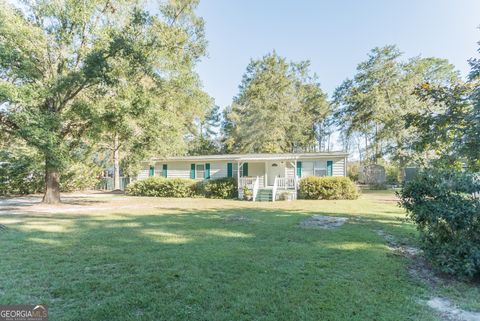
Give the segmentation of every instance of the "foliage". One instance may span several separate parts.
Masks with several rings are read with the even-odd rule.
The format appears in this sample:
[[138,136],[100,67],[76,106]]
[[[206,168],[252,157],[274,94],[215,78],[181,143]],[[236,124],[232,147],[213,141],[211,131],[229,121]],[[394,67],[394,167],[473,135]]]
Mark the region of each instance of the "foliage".
[[126,191],[127,195],[140,196],[173,197],[177,197],[179,198],[186,197],[203,196],[208,198],[225,199],[231,199],[237,196],[236,180],[233,178],[223,178],[213,179],[206,181],[198,181],[190,179],[176,178],[150,177],[149,178],[132,182],[127,186]]
[[399,167],[393,164],[384,164],[386,179],[386,183],[389,184],[393,185],[397,185],[400,183],[401,179],[401,174],[402,176],[401,170]]
[[[190,106],[197,106],[198,78],[192,71],[195,63],[205,52],[203,21],[193,13],[199,1],[193,0],[174,0],[160,4],[159,10],[148,10],[147,5],[135,0],[90,0],[79,3],[75,0],[59,1],[27,1],[16,7],[4,1],[0,2],[0,122],[1,128],[36,148],[45,157],[47,188],[44,200],[48,202],[59,202],[58,188],[60,176],[69,162],[86,157],[92,141],[97,141],[99,133],[109,127],[134,140],[129,147],[138,151],[147,150],[164,137],[172,137],[175,142],[183,139],[186,124],[185,119],[192,119],[197,110]],[[177,144],[164,144],[176,150]],[[138,158],[145,155],[133,153]],[[142,121],[131,121],[140,117]]]
[[290,62],[273,52],[258,60],[252,60],[248,66],[240,85],[240,92],[234,99],[233,104],[225,109],[222,127],[223,141],[227,152],[263,152],[267,153],[284,152],[291,152],[295,150],[307,150],[317,145],[317,135],[319,128],[324,122],[330,110],[325,94],[321,89],[316,75],[310,75],[308,61],[297,63]]
[[359,178],[359,171],[360,165],[357,163],[349,163],[347,166],[347,175],[350,180],[354,182],[357,182]]
[[211,155],[220,153],[220,143],[218,139],[218,133],[221,123],[221,115],[219,106],[215,105],[207,110],[205,117],[196,121],[195,124],[196,125],[193,131],[193,138],[189,142],[188,155]]
[[177,178],[151,177],[145,179],[136,181],[131,183],[127,186],[125,191],[127,195],[138,196],[170,197],[181,198],[195,196],[195,191],[197,182],[191,179]]
[[204,196],[208,198],[227,199],[232,199],[237,197],[237,183],[235,179],[226,177],[226,178],[211,179],[204,183]]
[[44,187],[44,166],[40,155],[28,148],[24,147],[5,150],[0,150],[0,159],[2,160],[0,163],[0,195],[15,194],[29,194],[43,191]]
[[[0,163],[0,195],[13,194],[29,194],[43,192],[45,188],[44,176],[45,174],[44,162],[41,155],[33,149],[23,145],[21,142],[15,142],[16,146],[0,150],[0,159],[2,159],[2,163]],[[63,192],[68,192],[78,190],[82,190],[94,187],[97,182],[102,171],[100,167],[91,162],[76,162],[65,165],[64,175],[60,187]]]
[[[422,244],[426,254],[433,264],[443,272],[463,276],[472,277],[480,275],[480,196],[480,175],[467,172],[459,172],[451,170],[435,170],[431,169],[419,172],[412,181],[406,183],[400,193],[401,200],[400,205],[406,209],[409,217],[416,225],[420,232]],[[472,194],[477,192],[477,198]]]
[[321,177],[309,176],[300,180],[299,197],[305,199],[316,199],[314,200],[323,199],[327,200],[336,199],[357,199],[359,195],[359,191],[353,182],[347,177]]
[[243,189],[243,199],[248,201],[252,200],[253,194],[253,190],[252,190],[246,186]]
[[432,113],[428,111],[423,111],[406,115],[407,125],[412,128],[416,128],[417,134],[411,142],[412,148],[421,153],[431,152],[431,163],[437,167],[461,168],[464,164],[471,170],[480,171],[480,114],[480,60],[470,60],[472,70],[468,83],[447,86],[443,86],[427,83],[417,87],[416,94],[424,101],[428,101],[431,105],[442,106],[442,112]]
[[289,192],[285,191],[284,192],[280,192],[279,195],[279,200],[285,201],[287,200],[291,200],[291,195],[293,195]]
[[79,190],[92,189],[99,183],[101,178],[102,168],[93,163],[89,162],[84,162],[80,163],[75,163],[71,164],[67,167],[63,176],[60,184],[60,188],[62,192],[69,192]]
[[387,46],[380,48],[375,48],[370,52],[368,60],[359,64],[354,78],[345,80],[336,90],[334,96],[335,108],[335,119],[338,126],[343,132],[345,142],[350,137],[357,135],[363,137],[364,153],[364,160],[368,162],[375,161],[384,155],[388,155],[403,164],[420,156],[411,149],[409,142],[416,134],[414,128],[406,129],[404,117],[407,113],[414,111],[436,111],[433,105],[418,98],[414,91],[417,86],[425,82],[436,84],[455,84],[461,82],[458,73],[446,59],[414,57],[405,62],[400,60],[402,54],[396,46]]

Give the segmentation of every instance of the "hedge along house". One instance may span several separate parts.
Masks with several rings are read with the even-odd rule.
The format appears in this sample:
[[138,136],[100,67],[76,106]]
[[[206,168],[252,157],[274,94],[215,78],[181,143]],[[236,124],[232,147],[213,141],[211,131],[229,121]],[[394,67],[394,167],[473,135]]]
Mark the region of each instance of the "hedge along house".
[[170,178],[189,178],[197,180],[206,180],[227,177],[237,178],[240,198],[243,198],[243,193],[247,188],[251,191],[253,200],[277,200],[281,195],[290,198],[296,198],[299,179],[309,176],[346,176],[346,159],[349,154],[342,152],[322,152],[320,153],[296,153],[274,154],[236,154],[158,158],[153,158],[148,162],[144,162],[143,167],[137,177],[138,181],[153,176],[160,176]]

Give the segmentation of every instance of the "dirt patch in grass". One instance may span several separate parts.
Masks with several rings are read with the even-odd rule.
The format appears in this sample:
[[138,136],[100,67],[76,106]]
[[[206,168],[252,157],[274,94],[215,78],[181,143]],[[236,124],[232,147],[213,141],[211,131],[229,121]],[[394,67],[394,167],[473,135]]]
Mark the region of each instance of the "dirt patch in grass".
[[314,215],[300,222],[300,227],[308,229],[332,229],[337,228],[343,225],[349,218],[343,217],[337,217],[318,215]]
[[238,214],[232,214],[234,215],[229,215],[224,218],[224,222],[228,223],[231,222],[249,222],[253,221],[247,216]]
[[457,307],[449,300],[445,298],[434,297],[429,300],[426,303],[429,307],[438,312],[440,316],[443,320],[450,321],[480,321],[480,312],[472,312],[463,310]]
[[[454,280],[451,276],[436,273],[423,256],[423,251],[413,246],[410,246],[406,240],[400,240],[388,233],[382,230],[376,230],[375,232],[384,238],[389,248],[394,254],[409,258],[410,265],[408,271],[409,273],[414,279],[419,280],[429,285],[433,291],[438,285],[443,285],[454,282]],[[457,307],[448,299],[434,296],[427,301],[421,301],[420,303],[425,304],[437,312],[442,320],[449,321],[480,321],[480,313],[463,310]]]
[[382,230],[374,230],[377,234],[385,239],[389,248],[393,254],[403,256],[409,258],[410,263],[409,268],[409,274],[416,279],[424,282],[432,286],[434,286],[442,281],[440,277],[436,274],[428,263],[423,256],[423,251],[415,247],[408,244],[407,240],[399,240],[394,236]]

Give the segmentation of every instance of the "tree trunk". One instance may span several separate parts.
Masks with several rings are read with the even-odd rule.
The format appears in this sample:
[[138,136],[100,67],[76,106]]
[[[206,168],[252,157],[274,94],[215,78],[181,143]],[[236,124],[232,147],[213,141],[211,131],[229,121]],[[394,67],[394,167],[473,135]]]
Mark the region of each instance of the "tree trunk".
[[365,163],[368,163],[369,161],[368,146],[368,137],[366,132],[365,135]]
[[379,147],[378,130],[378,123],[375,123],[375,148],[374,163],[377,164],[377,161],[379,157]]
[[119,157],[119,141],[118,136],[119,135],[115,134],[114,141],[114,153],[113,157],[114,163],[114,190],[120,190],[120,176]]
[[60,203],[60,175],[57,169],[50,168],[47,159],[46,163],[45,184],[45,191],[44,196],[42,202],[49,204],[56,204]]

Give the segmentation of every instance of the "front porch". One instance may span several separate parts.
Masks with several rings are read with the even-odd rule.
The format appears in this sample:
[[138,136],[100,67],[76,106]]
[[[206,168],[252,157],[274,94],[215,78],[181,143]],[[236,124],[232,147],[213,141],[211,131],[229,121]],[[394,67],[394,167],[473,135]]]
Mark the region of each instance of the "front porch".
[[269,200],[274,201],[288,192],[288,199],[296,199],[298,184],[298,179],[297,172],[298,164],[296,160],[276,160],[272,161],[240,162],[236,164],[236,174],[238,182],[239,199],[244,199],[244,189],[252,191],[252,201]]

